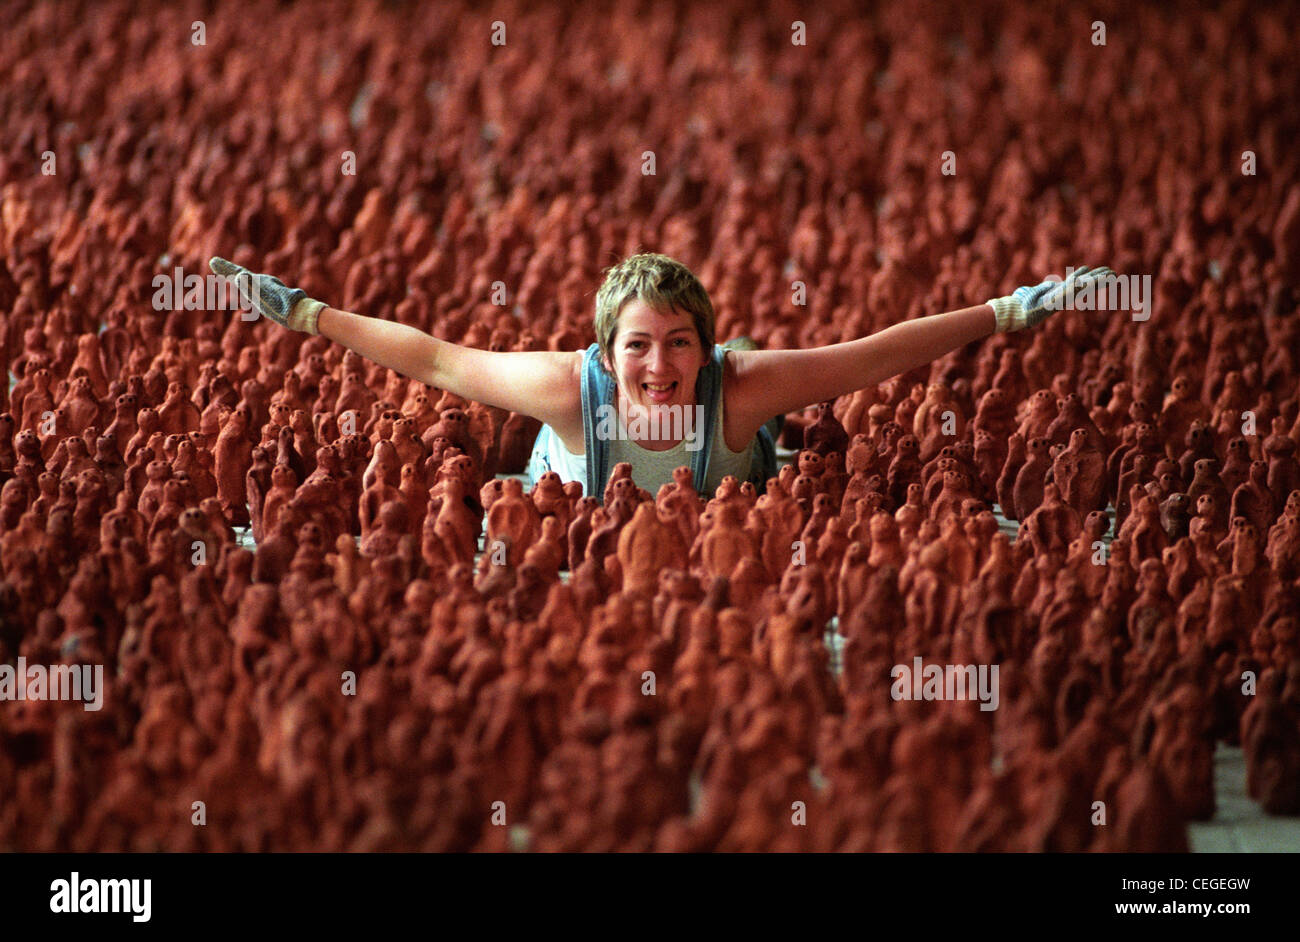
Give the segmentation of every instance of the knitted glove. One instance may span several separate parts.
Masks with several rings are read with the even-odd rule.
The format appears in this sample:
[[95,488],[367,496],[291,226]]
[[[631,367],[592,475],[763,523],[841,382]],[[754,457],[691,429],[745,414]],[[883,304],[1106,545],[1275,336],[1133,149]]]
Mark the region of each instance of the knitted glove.
[[992,299],[985,302],[994,308],[996,320],[996,331],[1001,332],[1018,330],[1038,325],[1052,312],[1063,308],[1068,297],[1081,291],[1086,282],[1098,281],[1114,274],[1108,267],[1092,268],[1084,266],[1071,272],[1065,280],[1049,279],[1037,285],[1020,287],[1010,295]]
[[244,302],[260,314],[285,327],[314,335],[318,333],[317,320],[319,313],[326,305],[322,302],[307,297],[301,289],[291,289],[274,276],[255,273],[220,257],[213,257],[208,264],[215,274],[233,280]]

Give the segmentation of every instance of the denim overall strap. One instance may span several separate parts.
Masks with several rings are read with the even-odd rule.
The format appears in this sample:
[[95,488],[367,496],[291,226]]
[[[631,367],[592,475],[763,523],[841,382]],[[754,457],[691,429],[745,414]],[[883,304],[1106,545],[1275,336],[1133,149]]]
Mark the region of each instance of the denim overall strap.
[[599,407],[603,404],[612,404],[614,385],[613,380],[600,364],[598,344],[593,343],[585,350],[581,375],[581,397],[583,412],[584,438],[586,465],[586,479],[585,494],[600,499],[610,472],[608,465],[609,451],[609,442],[597,438],[596,431]]
[[703,494],[715,435],[721,431],[715,428],[718,398],[722,393],[723,361],[726,351],[719,345],[715,344],[710,362],[702,368],[697,376],[696,391],[696,402],[703,407],[704,427],[699,441],[702,446],[692,454],[691,461],[694,489]]
[[[693,480],[696,490],[703,495],[715,436],[723,431],[716,428],[717,397],[723,395],[724,358],[727,351],[721,346],[715,345],[712,361],[701,371],[697,380],[697,401],[705,407],[704,415],[703,446],[694,456],[692,462]],[[751,457],[751,470],[748,479],[761,493],[764,489],[768,478],[777,476],[778,466],[775,442],[769,429],[765,425],[757,431],[754,451]]]

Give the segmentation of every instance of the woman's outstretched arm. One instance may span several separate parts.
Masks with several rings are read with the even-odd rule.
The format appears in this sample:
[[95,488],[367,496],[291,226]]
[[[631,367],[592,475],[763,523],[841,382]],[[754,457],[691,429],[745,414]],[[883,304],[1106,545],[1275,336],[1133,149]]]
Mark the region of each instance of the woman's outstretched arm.
[[862,339],[809,349],[736,351],[728,355],[736,362],[736,405],[753,425],[812,404],[848,394],[930,362],[951,351],[995,332],[994,310],[986,304],[966,309],[900,322]]
[[580,352],[490,352],[443,341],[411,326],[332,308],[309,298],[299,289],[290,289],[273,276],[256,274],[217,257],[209,263],[215,273],[234,279],[245,299],[262,315],[290,329],[325,336],[372,361],[432,387],[447,390],[474,401],[527,415],[566,431],[581,427]]
[[367,358],[432,387],[447,390],[471,400],[527,415],[552,424],[564,425],[581,414],[578,368],[582,357],[579,352],[517,351],[495,352],[458,345],[434,337],[411,326],[326,307],[318,314],[318,332]]
[[[1056,278],[977,306],[898,323],[862,339],[805,350],[737,351],[728,356],[735,361],[735,390],[727,405],[739,411],[743,426],[756,429],[771,417],[854,392],[932,361],[953,350],[998,331],[1017,330],[1038,324],[1060,305],[1065,283]],[[1083,281],[1113,275],[1108,268],[1084,268],[1074,271],[1070,280],[1075,288]]]

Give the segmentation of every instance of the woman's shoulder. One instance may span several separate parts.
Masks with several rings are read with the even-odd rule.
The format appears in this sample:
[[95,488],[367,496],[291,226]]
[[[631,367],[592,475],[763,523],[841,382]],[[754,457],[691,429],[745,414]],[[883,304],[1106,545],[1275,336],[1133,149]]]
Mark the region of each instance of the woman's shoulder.
[[729,450],[737,453],[747,447],[764,423],[773,417],[761,414],[759,404],[761,398],[746,368],[751,365],[746,362],[757,350],[724,348],[721,383],[724,438]]
[[558,363],[563,364],[564,383],[569,387],[569,393],[565,396],[566,404],[563,415],[555,418],[549,423],[566,448],[574,455],[584,454],[583,438],[582,380],[586,351],[566,351],[554,353]]

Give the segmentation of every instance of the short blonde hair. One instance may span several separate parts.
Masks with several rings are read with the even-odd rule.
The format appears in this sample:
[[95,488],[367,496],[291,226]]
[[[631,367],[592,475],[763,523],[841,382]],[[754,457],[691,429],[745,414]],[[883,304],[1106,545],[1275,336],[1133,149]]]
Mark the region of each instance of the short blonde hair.
[[614,361],[612,345],[617,329],[619,314],[624,304],[635,299],[640,299],[656,311],[684,310],[691,317],[705,355],[710,355],[715,343],[715,313],[710,298],[698,278],[683,264],[665,255],[654,253],[643,253],[631,256],[607,270],[604,280],[596,295],[595,331],[597,343],[601,352],[611,365]]

